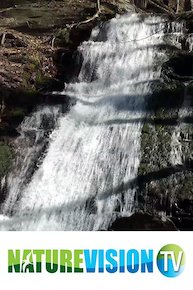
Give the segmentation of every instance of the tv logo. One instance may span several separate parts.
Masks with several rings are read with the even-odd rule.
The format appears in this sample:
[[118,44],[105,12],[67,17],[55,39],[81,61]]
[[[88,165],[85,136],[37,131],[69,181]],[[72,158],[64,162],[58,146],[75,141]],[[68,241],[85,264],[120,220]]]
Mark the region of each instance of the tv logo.
[[164,276],[169,277],[176,277],[180,275],[183,271],[185,266],[185,254],[182,248],[177,245],[173,244],[168,244],[161,248],[157,256],[157,265],[159,270]]

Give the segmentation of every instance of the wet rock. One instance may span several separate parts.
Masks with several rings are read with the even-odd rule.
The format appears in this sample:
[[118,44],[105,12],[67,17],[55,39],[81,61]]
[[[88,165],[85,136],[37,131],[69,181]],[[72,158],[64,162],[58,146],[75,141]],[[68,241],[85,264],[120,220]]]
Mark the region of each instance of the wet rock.
[[10,168],[12,161],[13,155],[12,157],[13,153],[10,147],[10,146],[5,143],[1,141],[0,142],[0,180],[1,180],[3,176],[7,173]]
[[117,218],[110,227],[109,230],[116,231],[138,231],[136,230],[143,231],[152,231],[156,230],[161,231],[176,231],[177,229],[172,221],[166,218],[162,218],[145,213],[135,213],[129,217],[127,217]]
[[55,93],[46,93],[43,97],[43,103],[49,104],[50,105],[57,104],[61,104],[65,105],[66,109],[67,108],[74,104],[72,99],[68,96]]
[[[193,230],[193,191],[191,195],[190,193],[190,189],[192,191],[191,187],[187,189],[189,190],[184,193],[182,191],[178,201],[172,205],[172,216],[171,218],[173,222],[174,222],[178,229],[183,230]],[[187,187],[187,184],[192,185],[189,180],[189,182],[186,182],[185,186]]]
[[58,49],[54,57],[54,61],[56,64],[58,69],[57,74],[57,78],[62,81],[63,87],[64,89],[64,83],[70,83],[68,82],[72,80],[76,81],[80,71],[83,59],[82,56],[82,54],[78,52],[73,50],[69,50],[64,48],[60,48],[62,49]]
[[187,87],[187,93],[191,96],[193,97],[193,82],[189,83],[189,85]]
[[1,118],[2,122],[5,123],[9,124],[10,126],[17,127],[22,121],[27,113],[26,112],[23,108],[17,107],[19,108],[15,107],[14,109],[5,111],[2,115]]
[[165,65],[167,75],[171,78],[185,81],[188,80],[193,79],[193,70],[192,72],[193,64],[193,53],[191,52],[179,52],[179,53],[172,57],[170,59]]
[[168,66],[166,70],[163,66],[162,73],[162,81],[154,82],[151,87],[153,92],[149,99],[148,107],[150,111],[151,110],[153,109],[157,113],[156,117],[160,117],[160,110],[163,109],[162,112],[162,119],[165,119],[167,114],[163,114],[163,110],[167,111],[173,109],[180,107],[183,101],[185,85],[180,81],[172,78],[168,76],[169,74]]
[[172,217],[171,219],[179,230],[184,231],[192,231],[193,229],[193,217],[187,217],[179,218],[181,217],[175,218],[177,217]]
[[[11,137],[13,138],[18,136],[19,135],[15,127],[14,127],[8,123],[2,123],[0,126],[0,140],[1,140],[3,136],[3,141],[7,139],[9,139],[10,136]],[[7,136],[8,138],[6,138]]]
[[[173,51],[168,49],[169,60],[163,65],[161,75],[161,81],[152,84],[153,93],[149,100],[149,106],[152,116],[146,119],[142,133],[141,145],[142,151],[141,163],[139,169],[139,175],[142,176],[142,184],[139,184],[139,192],[136,197],[138,201],[139,208],[144,211],[154,214],[163,212],[172,219],[178,229],[183,230],[192,228],[191,223],[193,218],[191,213],[193,196],[192,189],[192,178],[193,174],[192,155],[193,146],[192,141],[192,126],[193,120],[191,111],[193,104],[191,96],[193,95],[192,85],[193,73],[192,69],[193,65],[193,55],[190,51],[185,37],[181,44],[182,49]],[[172,163],[171,154],[174,145],[172,139],[176,137],[177,146],[182,151],[176,151],[176,156],[182,154],[182,159],[178,164]],[[179,131],[176,136],[172,136],[177,127]],[[179,115],[179,110],[184,106],[181,115]],[[184,103],[185,97],[187,101]]]

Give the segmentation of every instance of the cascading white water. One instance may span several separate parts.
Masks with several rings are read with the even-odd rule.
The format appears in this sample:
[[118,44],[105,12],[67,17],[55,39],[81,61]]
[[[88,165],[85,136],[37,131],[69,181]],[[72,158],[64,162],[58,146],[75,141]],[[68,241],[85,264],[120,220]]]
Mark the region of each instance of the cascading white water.
[[[15,181],[9,180],[9,194],[2,208],[2,213],[5,217],[11,213],[9,220],[4,220],[0,225],[1,229],[32,230],[93,230],[106,229],[116,216],[130,215],[133,211],[136,189],[134,181],[137,176],[140,159],[140,137],[143,120],[146,115],[146,103],[151,92],[151,83],[160,78],[161,65],[166,58],[165,54],[158,49],[159,45],[164,44],[164,32],[168,32],[169,27],[166,20],[159,17],[151,16],[147,17],[134,14],[125,16],[119,16],[99,28],[93,30],[90,40],[82,44],[79,49],[84,59],[79,77],[79,82],[68,85],[64,93],[76,99],[76,104],[71,109],[69,113],[59,119],[59,126],[55,129],[50,138],[50,143],[44,159],[28,183],[19,191],[14,189]],[[17,178],[22,178],[24,171]]]
[[14,166],[11,172],[8,177],[3,179],[2,186],[7,186],[9,194],[3,206],[3,212],[9,214],[12,210],[25,186],[29,181],[35,170],[35,167],[38,167],[39,158],[41,158],[41,154],[48,141],[48,134],[50,130],[54,128],[58,118],[61,112],[61,105],[53,107],[43,106],[38,107],[37,111],[33,112],[30,116],[26,118],[18,129],[20,136],[16,140],[14,145],[16,158]]

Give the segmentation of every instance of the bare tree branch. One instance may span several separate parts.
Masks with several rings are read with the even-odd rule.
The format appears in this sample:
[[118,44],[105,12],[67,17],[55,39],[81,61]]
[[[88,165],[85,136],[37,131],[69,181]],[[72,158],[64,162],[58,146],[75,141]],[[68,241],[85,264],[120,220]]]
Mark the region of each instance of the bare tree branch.
[[52,51],[54,48],[54,46],[56,37],[55,36],[52,38],[51,45]]
[[158,8],[164,12],[168,14],[168,13],[171,14],[175,14],[175,12],[173,11],[167,6],[163,4],[159,5],[161,4],[155,0],[154,1],[152,0],[148,0],[149,3],[154,6]]
[[3,13],[13,9],[13,7],[7,7],[9,8],[2,9],[1,8],[0,13]]
[[99,13],[101,13],[101,5],[100,0],[97,0],[97,8]]
[[88,23],[94,20],[99,17],[99,16],[101,13],[101,4],[100,0],[97,0],[97,12],[90,18],[86,20],[80,22],[67,25],[67,27],[71,28],[75,27],[79,27],[77,26]]

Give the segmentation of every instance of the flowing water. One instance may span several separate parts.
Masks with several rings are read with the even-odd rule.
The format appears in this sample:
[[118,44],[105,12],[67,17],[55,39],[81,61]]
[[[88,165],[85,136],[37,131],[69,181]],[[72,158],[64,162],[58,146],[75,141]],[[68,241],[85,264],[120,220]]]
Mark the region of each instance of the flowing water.
[[[75,99],[76,103],[67,114],[61,116],[57,108],[53,110],[54,116],[48,115],[58,121],[54,123],[55,128],[49,137],[49,145],[37,167],[29,174],[30,166],[34,167],[31,157],[37,149],[37,137],[30,150],[28,143],[25,150],[20,141],[18,150],[24,153],[17,156],[15,168],[7,178],[8,195],[1,209],[1,229],[9,230],[95,230],[106,229],[117,216],[129,216],[134,210],[136,205],[135,198],[137,191],[136,181],[140,159],[140,138],[143,121],[147,114],[146,107],[149,96],[152,92],[150,84],[160,79],[161,65],[166,59],[166,55],[159,47],[166,42],[165,34],[174,33],[181,33],[181,27],[175,24],[171,27],[164,18],[151,16],[145,17],[135,14],[124,16],[119,16],[93,30],[90,40],[82,44],[78,49],[84,59],[78,81],[79,82],[68,84],[64,93]],[[22,134],[31,125],[38,133],[44,108],[39,108],[34,114],[23,122],[21,129]],[[37,123],[36,115],[39,119]]]

